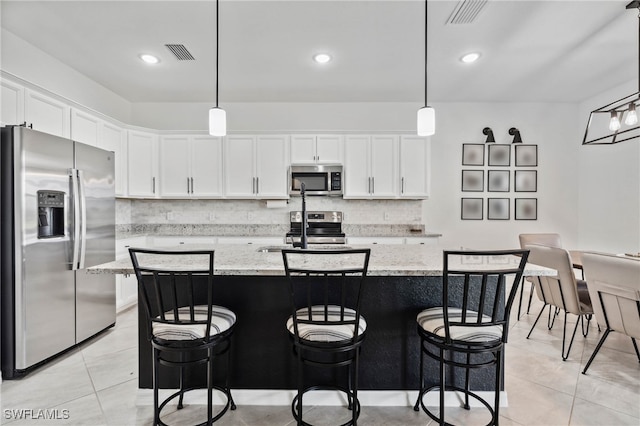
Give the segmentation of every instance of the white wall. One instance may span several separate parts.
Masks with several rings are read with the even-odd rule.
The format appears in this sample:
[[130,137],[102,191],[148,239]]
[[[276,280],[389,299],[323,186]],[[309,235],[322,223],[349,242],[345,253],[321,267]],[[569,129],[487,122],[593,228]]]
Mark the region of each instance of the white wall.
[[[612,145],[589,145],[581,147],[577,158],[580,165],[579,174],[579,244],[581,248],[617,253],[628,252],[640,253],[640,138]],[[630,82],[589,100],[581,104],[579,110],[579,130],[583,133],[591,110],[598,108],[636,92],[638,82]]]
[[131,119],[131,106],[130,102],[87,77],[53,57],[14,35],[3,28],[0,33],[0,66],[2,70],[31,84],[42,88],[122,122],[129,123]]

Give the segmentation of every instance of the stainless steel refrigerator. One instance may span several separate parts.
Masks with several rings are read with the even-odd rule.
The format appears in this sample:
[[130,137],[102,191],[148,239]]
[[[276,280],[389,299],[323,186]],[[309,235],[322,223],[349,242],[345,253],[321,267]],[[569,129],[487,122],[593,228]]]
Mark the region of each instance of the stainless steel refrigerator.
[[1,230],[0,263],[1,271],[1,355],[2,375],[4,379],[17,378],[53,357],[115,324],[115,277],[111,275],[89,274],[84,268],[115,260],[115,212],[114,153],[87,145],[19,126],[6,126],[1,129],[0,161],[1,165]]

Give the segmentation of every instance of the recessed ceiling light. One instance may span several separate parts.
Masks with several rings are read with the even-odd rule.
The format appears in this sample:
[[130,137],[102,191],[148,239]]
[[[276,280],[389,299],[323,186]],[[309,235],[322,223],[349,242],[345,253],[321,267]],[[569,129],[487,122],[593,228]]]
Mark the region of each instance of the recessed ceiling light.
[[155,56],[148,54],[142,54],[139,56],[141,60],[148,64],[157,64],[159,61],[159,59]]
[[466,64],[472,63],[478,60],[480,56],[480,54],[476,52],[471,52],[473,53],[464,54],[466,55],[462,56],[460,60],[464,63],[468,63]]
[[322,64],[329,62],[332,59],[330,55],[324,53],[315,54],[313,58],[315,62]]

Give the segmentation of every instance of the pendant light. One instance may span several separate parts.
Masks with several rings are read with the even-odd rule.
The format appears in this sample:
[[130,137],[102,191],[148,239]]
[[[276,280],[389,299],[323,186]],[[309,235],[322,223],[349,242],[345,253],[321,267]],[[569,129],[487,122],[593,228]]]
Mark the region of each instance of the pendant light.
[[591,112],[583,141],[583,145],[597,144],[612,144],[637,138],[640,138],[640,125],[638,125],[638,119],[636,108],[640,103],[640,0],[634,0],[626,6],[626,9],[638,9],[638,16],[639,20],[638,29],[638,92],[625,97],[595,110]]
[[424,83],[425,99],[424,107],[419,109],[417,115],[417,134],[420,136],[429,136],[435,134],[435,111],[432,107],[428,106],[427,100],[428,62],[428,0],[425,0],[425,68],[424,73],[425,81]]
[[213,136],[226,136],[226,112],[218,106],[218,98],[219,92],[218,88],[219,72],[218,67],[219,69],[219,0],[216,0],[216,71],[216,97],[215,106],[209,110],[209,134]]

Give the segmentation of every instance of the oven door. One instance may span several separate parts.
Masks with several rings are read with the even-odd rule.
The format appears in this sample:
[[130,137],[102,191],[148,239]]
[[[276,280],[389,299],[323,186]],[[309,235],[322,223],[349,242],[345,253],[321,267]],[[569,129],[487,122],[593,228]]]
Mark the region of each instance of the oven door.
[[290,195],[300,195],[300,189],[302,181],[305,185],[306,195],[328,195],[330,192],[330,182],[329,178],[330,174],[327,172],[300,172],[292,171],[290,178]]

